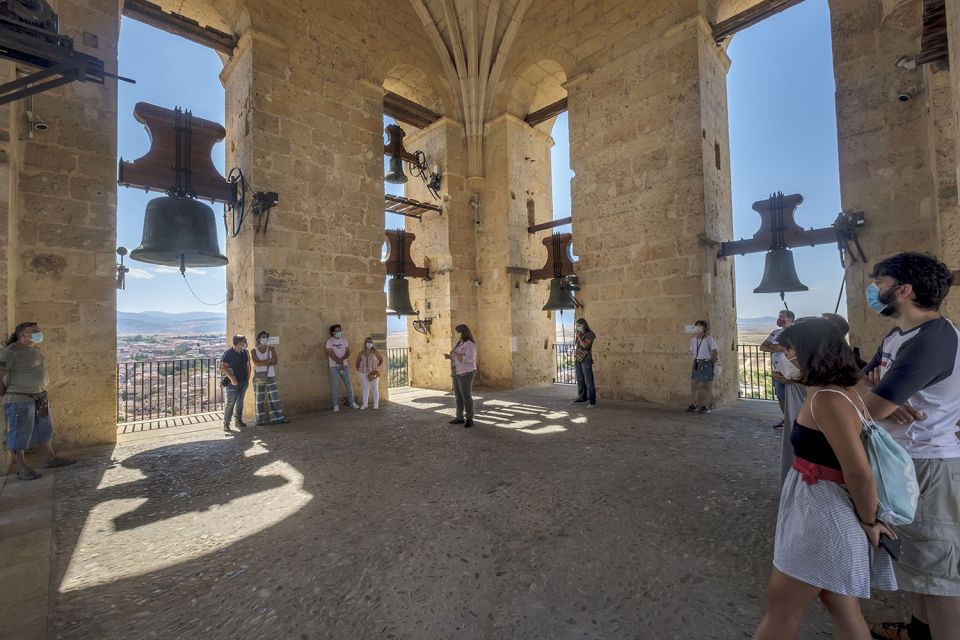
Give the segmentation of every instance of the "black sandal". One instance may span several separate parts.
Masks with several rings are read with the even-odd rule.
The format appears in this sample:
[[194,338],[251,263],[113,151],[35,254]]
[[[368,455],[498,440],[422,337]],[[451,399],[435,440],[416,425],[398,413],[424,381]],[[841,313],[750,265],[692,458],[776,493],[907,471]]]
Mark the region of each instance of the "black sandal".
[[25,469],[17,472],[17,478],[20,480],[29,481],[39,479],[43,475],[31,469]]

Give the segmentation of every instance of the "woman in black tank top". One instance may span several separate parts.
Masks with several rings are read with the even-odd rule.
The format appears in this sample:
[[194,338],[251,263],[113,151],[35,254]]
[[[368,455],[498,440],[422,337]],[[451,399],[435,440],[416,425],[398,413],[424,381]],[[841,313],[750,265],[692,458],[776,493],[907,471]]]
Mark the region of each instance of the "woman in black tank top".
[[833,620],[835,637],[853,640],[868,640],[871,636],[860,611],[858,598],[869,598],[871,588],[896,589],[891,560],[878,546],[880,533],[895,537],[891,531],[877,521],[877,490],[860,436],[863,424],[857,413],[864,408],[853,388],[861,377],[852,353],[836,326],[823,319],[805,318],[784,330],[779,339],[787,357],[798,367],[808,394],[792,427],[791,440],[795,457],[794,467],[788,472],[783,484],[775,540],[773,568],[768,587],[766,612],[754,636],[754,640],[789,640],[797,637],[804,608],[818,596],[824,601]]

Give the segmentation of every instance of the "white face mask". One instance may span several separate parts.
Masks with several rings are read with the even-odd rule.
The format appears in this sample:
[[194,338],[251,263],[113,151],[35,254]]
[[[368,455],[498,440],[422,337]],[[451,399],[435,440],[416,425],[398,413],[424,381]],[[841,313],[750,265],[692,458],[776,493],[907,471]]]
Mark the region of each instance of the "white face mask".
[[368,349],[372,349],[374,345],[373,344],[372,342],[367,342],[366,344],[366,348]]
[[30,337],[32,343],[37,344],[41,343],[44,338],[43,332],[34,332]]
[[334,333],[334,337],[338,339],[339,339],[342,337],[342,333],[341,331],[337,331]]
[[261,345],[266,345],[267,343],[267,338],[260,338],[259,340],[258,338],[258,343]]

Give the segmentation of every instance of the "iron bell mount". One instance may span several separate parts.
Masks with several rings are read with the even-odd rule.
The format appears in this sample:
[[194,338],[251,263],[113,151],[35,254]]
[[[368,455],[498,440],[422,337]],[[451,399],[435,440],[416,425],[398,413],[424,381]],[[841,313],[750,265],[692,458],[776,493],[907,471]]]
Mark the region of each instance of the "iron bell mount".
[[840,252],[841,266],[845,266],[845,256],[849,257],[851,263],[867,260],[859,241],[856,230],[865,224],[863,212],[841,212],[830,227],[811,229],[804,229],[795,222],[794,217],[797,207],[804,201],[801,194],[785,195],[779,191],[768,198],[753,203],[752,207],[761,217],[761,226],[752,238],[720,243],[718,258],[751,253],[767,252],[764,271],[760,284],[754,289],[754,293],[779,293],[786,307],[785,293],[809,290],[798,278],[791,247],[809,246],[836,243]]
[[555,233],[541,242],[547,247],[548,255],[546,263],[542,268],[530,271],[528,283],[550,278],[550,288],[547,303],[542,307],[542,311],[557,311],[572,310],[583,306],[575,297],[575,292],[580,289],[577,277],[574,272],[571,254],[572,233]]
[[384,146],[384,155],[389,156],[389,168],[384,178],[385,182],[392,184],[405,184],[408,180],[403,170],[403,162],[407,161],[411,173],[422,179],[431,195],[436,200],[440,199],[439,192],[441,181],[439,166],[435,164],[432,170],[428,167],[425,154],[421,151],[408,152],[404,146],[403,139],[407,133],[397,124],[390,124],[384,129],[388,136],[388,141]]
[[399,316],[419,316],[419,312],[413,306],[410,299],[408,277],[430,279],[429,269],[416,265],[411,257],[410,246],[417,236],[402,229],[386,230],[388,245],[388,252],[385,259],[387,275],[391,276],[387,291],[387,314]]
[[227,132],[220,124],[193,116],[191,112],[176,108],[172,110],[140,101],[135,105],[134,116],[148,131],[152,145],[144,156],[131,162],[120,159],[118,169],[118,184],[167,194],[148,202],[141,245],[130,253],[131,259],[156,264],[179,267],[183,275],[187,267],[225,266],[229,260],[220,252],[217,238],[215,214],[201,199],[226,204],[234,216],[228,232],[232,238],[239,233],[248,210],[254,213],[256,227],[265,231],[270,209],[278,203],[278,195],[273,192],[254,192],[251,203],[247,203],[246,182],[238,168],[231,172],[231,179],[223,178],[212,162],[213,145],[225,138]]

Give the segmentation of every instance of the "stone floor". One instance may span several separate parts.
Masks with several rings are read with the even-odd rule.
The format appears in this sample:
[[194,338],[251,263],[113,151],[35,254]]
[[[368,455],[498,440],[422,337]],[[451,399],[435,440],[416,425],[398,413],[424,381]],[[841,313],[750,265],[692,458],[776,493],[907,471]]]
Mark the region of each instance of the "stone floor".
[[[231,437],[201,425],[126,434],[113,449],[86,455],[76,466],[57,470],[51,487],[53,526],[48,628],[42,637],[86,640],[161,639],[397,639],[749,638],[759,618],[771,555],[780,433],[769,429],[776,411],[770,403],[746,402],[703,416],[630,403],[609,403],[591,411],[567,403],[568,389],[553,387],[519,392],[482,393],[476,429],[448,426],[454,398],[438,392],[408,390],[380,409],[311,415],[280,427],[247,430]],[[818,604],[805,616],[803,639],[831,637],[826,617]],[[896,612],[901,601],[867,602],[864,610]]]

